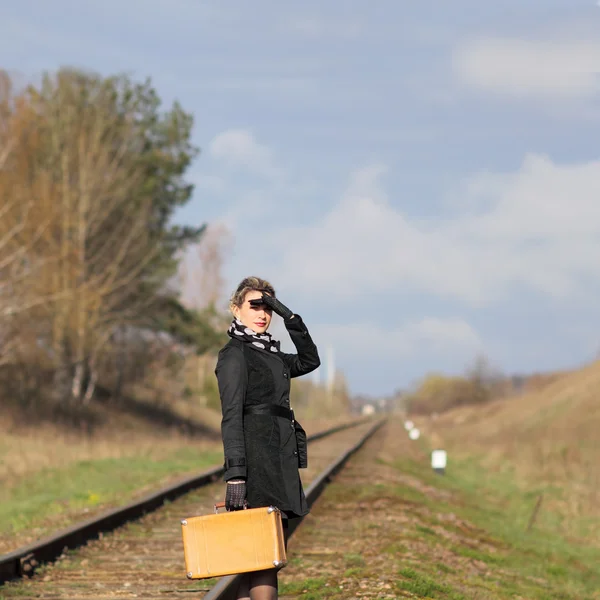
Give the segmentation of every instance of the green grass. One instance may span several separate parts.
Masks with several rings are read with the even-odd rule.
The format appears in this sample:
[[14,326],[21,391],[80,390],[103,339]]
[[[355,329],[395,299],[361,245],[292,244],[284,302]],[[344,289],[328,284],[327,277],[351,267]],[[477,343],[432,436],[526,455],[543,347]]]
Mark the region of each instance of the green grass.
[[344,554],[344,558],[345,562],[348,567],[362,567],[366,565],[365,560],[363,556],[359,554],[353,553]]
[[436,535],[435,531],[428,527],[417,525],[416,527],[417,531],[421,533],[421,534],[428,535],[436,536]]
[[350,577],[360,578],[364,575],[365,571],[366,570],[361,567],[351,567],[353,568],[346,569],[343,574],[343,576],[347,578]]
[[0,490],[0,535],[18,535],[21,531],[46,524],[63,525],[72,517],[85,515],[92,510],[105,506],[123,504],[134,497],[141,487],[159,487],[161,482],[175,475],[200,471],[221,461],[223,455],[218,452],[199,452],[193,448],[181,448],[159,461],[141,456],[124,458],[81,461],[63,469],[46,469],[21,479],[13,485]]
[[[419,511],[420,522],[406,537],[428,543],[430,549],[443,548],[455,556],[483,567],[479,575],[457,568],[434,563],[424,555],[418,563],[400,571],[399,588],[427,598],[464,598],[478,588],[478,598],[511,598],[581,600],[600,597],[600,550],[595,539],[572,541],[560,533],[561,516],[543,506],[531,531],[527,532],[527,524],[539,494],[543,492],[545,497],[560,494],[562,490],[518,487],[509,468],[493,472],[486,470],[475,459],[453,460],[444,477],[433,473],[426,462],[403,458],[393,464],[403,474],[409,474],[442,493],[422,494],[406,486],[394,491],[404,499],[413,500],[418,493],[426,510]],[[440,514],[454,514],[461,520],[460,524],[439,521]],[[449,539],[437,535],[432,527],[442,526],[455,537]],[[465,521],[475,527],[464,526]]]
[[466,600],[465,596],[455,591],[449,586],[435,581],[429,577],[409,568],[399,569],[399,574],[401,578],[396,585],[397,589],[405,590],[426,598],[441,598],[449,600]]
[[326,580],[323,578],[309,578],[299,581],[285,583],[279,582],[279,595],[292,595],[302,600],[319,600],[323,598],[327,598],[338,594],[338,590],[332,587],[326,587]]

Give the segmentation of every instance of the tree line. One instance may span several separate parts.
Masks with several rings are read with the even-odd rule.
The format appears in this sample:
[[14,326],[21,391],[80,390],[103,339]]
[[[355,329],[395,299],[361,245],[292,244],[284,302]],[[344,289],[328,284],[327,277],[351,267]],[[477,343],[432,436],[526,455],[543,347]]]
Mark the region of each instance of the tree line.
[[537,391],[552,383],[562,376],[561,372],[542,373],[523,375],[507,375],[492,365],[485,355],[478,355],[462,375],[448,375],[440,373],[430,373],[417,382],[411,389],[404,392],[398,392],[397,403],[410,414],[418,414],[435,415],[461,406],[472,405],[481,405],[523,393]]
[[200,150],[191,143],[192,116],[177,103],[165,110],[149,80],[139,83],[126,76],[107,77],[72,69],[44,75],[39,84],[19,88],[7,73],[0,73],[0,381],[2,397],[25,403],[43,398],[79,404],[89,403],[100,385],[108,385],[116,394],[128,380],[142,377],[153,348],[161,344],[181,343],[201,354],[220,345],[223,339],[214,307],[197,310],[183,305],[174,282],[182,253],[188,245],[200,241],[207,226],[182,227],[171,224],[174,211],[190,201],[194,187],[186,178],[186,171]]

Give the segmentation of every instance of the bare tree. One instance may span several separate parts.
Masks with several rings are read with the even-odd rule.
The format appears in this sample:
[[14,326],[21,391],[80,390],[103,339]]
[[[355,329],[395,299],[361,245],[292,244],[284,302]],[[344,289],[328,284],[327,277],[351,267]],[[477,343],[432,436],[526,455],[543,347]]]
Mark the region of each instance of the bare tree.
[[[179,257],[189,243],[197,242],[206,228],[172,225],[172,213],[191,199],[193,188],[185,178],[185,171],[198,150],[191,142],[192,116],[175,103],[167,112],[160,109],[161,102],[149,81],[137,84],[125,76],[105,77],[62,68],[57,74],[45,76],[38,87],[25,87],[15,93],[10,77],[0,74],[0,362],[15,372],[40,373],[58,397],[89,403],[99,378],[108,380],[122,357],[128,356],[128,374],[143,372],[131,361],[150,360],[147,340],[175,339],[200,354],[216,344],[215,310],[200,309],[198,303],[212,305],[221,294],[219,232],[214,240],[208,238],[200,251],[205,265],[192,309],[187,309],[168,285],[176,271]],[[124,377],[116,376],[115,381],[119,388]]]
[[92,397],[98,376],[97,367],[100,356],[115,329],[136,321],[142,307],[153,300],[144,293],[141,273],[156,254],[156,240],[149,234],[149,223],[152,206],[151,198],[138,194],[144,183],[137,161],[139,136],[133,135],[131,119],[115,110],[113,93],[100,82],[96,87],[82,87],[76,75],[67,73],[50,82],[42,95],[30,90],[19,98],[8,117],[16,134],[10,169],[0,172],[0,192],[4,192],[6,218],[2,226],[0,240],[9,240],[0,250],[0,267],[14,255],[22,272],[12,272],[8,279],[12,298],[19,301],[20,311],[27,310],[27,328],[34,331],[35,344],[34,353],[47,355],[58,376],[57,383],[69,383],[71,397],[86,402]]
[[32,198],[23,194],[18,183],[17,174],[19,169],[18,150],[24,132],[20,130],[20,123],[14,119],[14,111],[15,99],[10,78],[6,72],[0,71],[0,365],[7,364],[14,360],[15,352],[19,344],[18,325],[18,315],[44,302],[47,298],[31,297],[24,293],[28,276],[28,254],[39,239],[48,225],[41,215],[37,216],[37,223],[28,237],[23,235],[28,223],[32,218],[33,202]]
[[179,276],[182,293],[182,300],[186,306],[200,310],[216,306],[223,297],[224,289],[223,266],[226,253],[231,248],[232,238],[230,231],[224,224],[215,224],[207,227],[200,241],[192,246],[182,263]]
[[[190,309],[201,312],[203,317],[217,329],[224,330],[228,319],[218,308],[219,301],[223,298],[224,287],[223,268],[226,253],[232,242],[231,234],[225,225],[221,224],[208,225],[199,242],[192,246],[181,262],[178,277],[178,285],[181,295],[182,303]],[[204,406],[208,405],[207,388],[209,388],[214,369],[215,358],[208,353],[202,356],[192,356],[188,357],[188,363],[192,363],[190,370],[195,373],[193,384],[196,389],[200,391],[200,401]]]

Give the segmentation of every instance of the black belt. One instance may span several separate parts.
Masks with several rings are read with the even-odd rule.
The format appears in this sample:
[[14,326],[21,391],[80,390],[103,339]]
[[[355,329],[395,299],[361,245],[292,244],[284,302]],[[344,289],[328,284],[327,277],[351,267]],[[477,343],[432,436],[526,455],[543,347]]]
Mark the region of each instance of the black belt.
[[282,417],[294,422],[294,415],[293,410],[278,405],[270,404],[259,404],[257,405],[249,405],[244,407],[244,414],[269,415]]

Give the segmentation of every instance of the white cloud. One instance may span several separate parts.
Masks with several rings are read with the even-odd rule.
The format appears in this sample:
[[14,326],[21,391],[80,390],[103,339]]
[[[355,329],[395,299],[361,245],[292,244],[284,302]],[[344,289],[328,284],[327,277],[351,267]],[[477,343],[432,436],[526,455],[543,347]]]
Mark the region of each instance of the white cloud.
[[338,302],[358,293],[382,293],[401,290],[424,292],[438,296],[449,296],[473,305],[484,305],[503,300],[516,288],[526,288],[554,298],[565,299],[580,297],[600,281],[600,160],[578,165],[557,165],[545,156],[529,155],[516,173],[475,176],[466,186],[475,210],[460,213],[450,219],[421,221],[410,218],[391,205],[379,182],[384,169],[379,165],[355,172],[345,195],[320,221],[304,227],[286,228],[273,236],[272,243],[283,248],[278,279],[283,287],[297,291],[314,290]]
[[410,351],[414,352],[417,345],[425,345],[427,349],[433,349],[434,351],[461,350],[473,351],[481,348],[482,342],[475,330],[466,322],[459,318],[447,318],[427,317],[419,321],[408,324],[404,329],[404,334],[410,345]]
[[[228,211],[227,221],[236,233],[239,245],[231,257],[232,272],[255,271],[258,259],[281,290],[308,298],[317,290],[327,304],[351,305],[355,296],[407,293],[424,293],[436,297],[450,298],[471,306],[487,306],[507,300],[515,291],[530,290],[557,302],[590,299],[600,285],[600,160],[577,164],[557,164],[544,155],[530,154],[514,173],[478,173],[464,182],[463,203],[456,203],[453,216],[419,220],[404,213],[398,198],[392,203],[381,183],[387,167],[377,164],[355,171],[343,196],[318,218],[298,224],[296,204],[293,212],[284,213],[278,199],[295,196],[302,203],[302,182],[286,178],[268,179],[256,188],[245,186],[233,191],[237,200]],[[245,130],[229,130],[216,137],[209,148],[212,156],[228,164],[266,174],[280,171],[270,151]],[[251,239],[245,232],[259,226],[262,235]],[[245,251],[250,242],[254,252]],[[285,220],[273,218],[285,214]]]
[[[377,324],[375,315],[365,315],[363,319],[346,323],[320,323],[311,318],[309,324],[311,335],[319,349],[322,364],[314,378],[324,380],[331,366],[330,362],[332,358],[336,369],[343,368],[347,379],[353,387],[361,379],[361,391],[372,393],[389,393],[390,380],[398,378],[398,370],[405,368],[409,361],[424,361],[428,366],[444,364],[444,369],[454,372],[459,371],[483,350],[484,344],[477,332],[465,320],[455,317],[444,318],[430,317],[402,322],[400,318],[391,326]],[[281,340],[281,347],[284,352],[296,351],[279,317],[275,317],[270,330],[275,339]],[[397,379],[393,385],[398,385]]]
[[600,69],[600,41],[576,39],[535,40],[490,37],[468,40],[455,49],[453,60],[455,74],[465,83],[476,88],[517,98],[528,97],[557,100],[585,99],[597,95],[600,90],[598,76]]
[[464,320],[457,318],[444,318],[429,317],[388,328],[376,325],[371,322],[360,322],[349,324],[316,325],[311,327],[311,332],[318,346],[324,349],[329,345],[336,349],[336,353],[342,358],[362,359],[369,360],[375,353],[378,357],[387,356],[403,357],[418,354],[422,356],[451,351],[469,357],[481,349],[482,343],[476,331]]
[[277,177],[282,172],[275,167],[270,149],[256,141],[252,133],[244,129],[230,129],[218,135],[210,142],[208,150],[211,156],[222,161],[231,166],[241,167],[255,175],[259,175],[269,178]]

